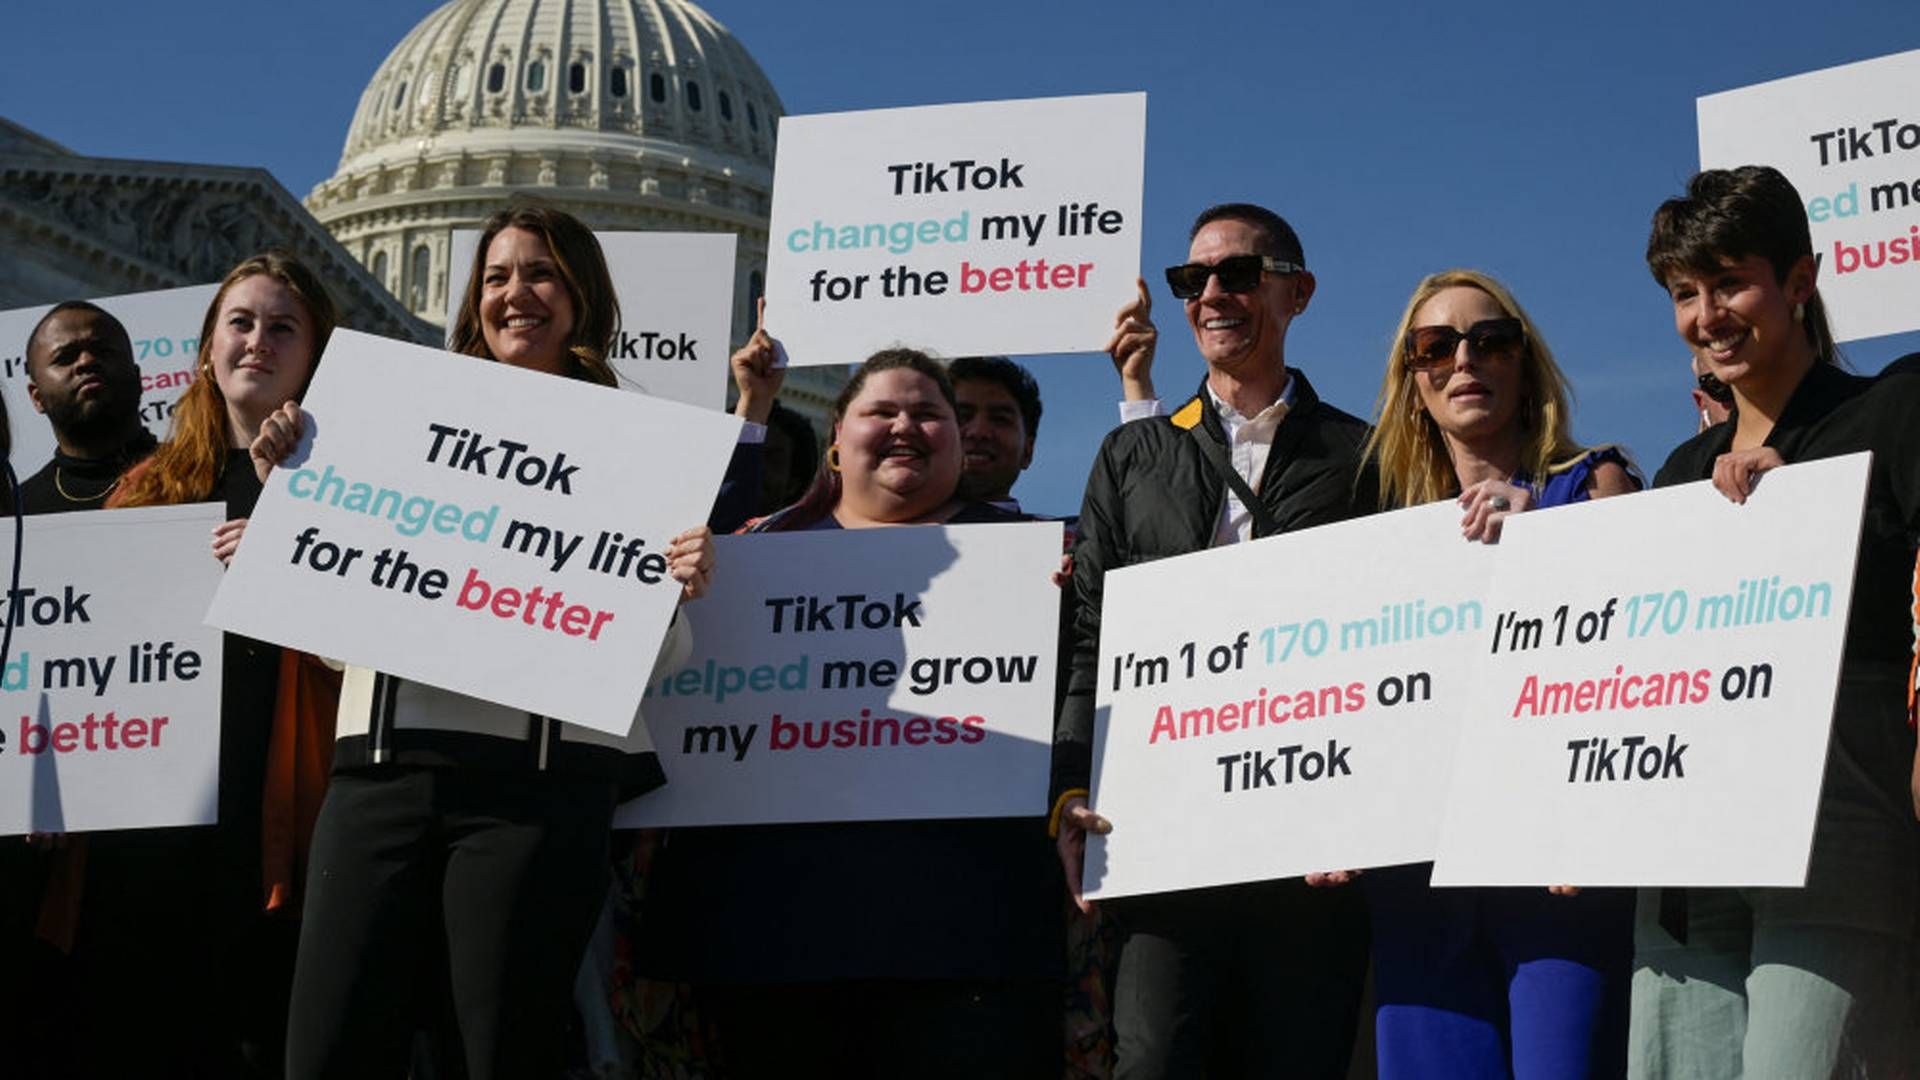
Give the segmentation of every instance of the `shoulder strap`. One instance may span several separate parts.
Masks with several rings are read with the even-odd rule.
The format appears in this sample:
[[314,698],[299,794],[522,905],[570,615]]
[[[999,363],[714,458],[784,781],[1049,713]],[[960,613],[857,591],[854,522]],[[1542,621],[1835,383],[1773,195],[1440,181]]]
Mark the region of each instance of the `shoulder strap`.
[[1224,449],[1204,423],[1196,423],[1187,429],[1202,453],[1202,457],[1235,494],[1253,517],[1255,537],[1271,536],[1279,532],[1278,524],[1269,510],[1253,491],[1248,483],[1227,460]]

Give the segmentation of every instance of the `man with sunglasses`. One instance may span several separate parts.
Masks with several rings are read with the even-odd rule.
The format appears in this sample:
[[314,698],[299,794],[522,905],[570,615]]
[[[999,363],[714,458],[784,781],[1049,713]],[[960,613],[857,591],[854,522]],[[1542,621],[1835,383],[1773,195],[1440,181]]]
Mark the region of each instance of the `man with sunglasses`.
[[[1053,816],[1064,870],[1077,902],[1085,833],[1110,827],[1087,804],[1103,578],[1105,570],[1341,520],[1375,508],[1374,488],[1358,482],[1366,423],[1319,400],[1303,373],[1286,365],[1285,332],[1310,303],[1315,285],[1294,230],[1274,212],[1251,204],[1227,204],[1204,211],[1193,225],[1188,262],[1165,272],[1208,370],[1196,394],[1170,415],[1126,424],[1107,435],[1089,478],[1074,555],[1075,613],[1069,688],[1056,731]],[[1346,1075],[1367,956],[1366,915],[1354,890],[1310,888],[1292,879],[1120,899],[1104,905],[1123,933],[1113,995],[1119,1078],[1203,1075],[1337,1077]],[[1142,304],[1125,311],[1111,352],[1151,342],[1152,325]],[[1276,828],[1312,827],[1298,822],[1274,822]]]

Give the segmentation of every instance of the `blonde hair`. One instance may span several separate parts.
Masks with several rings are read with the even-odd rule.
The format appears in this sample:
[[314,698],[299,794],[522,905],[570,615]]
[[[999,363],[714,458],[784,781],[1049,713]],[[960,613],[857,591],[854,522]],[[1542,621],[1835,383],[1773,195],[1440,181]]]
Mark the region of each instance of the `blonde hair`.
[[1584,452],[1571,436],[1571,394],[1566,380],[1530,318],[1506,288],[1486,274],[1466,269],[1452,269],[1429,275],[1420,282],[1408,302],[1394,334],[1376,410],[1375,424],[1364,451],[1378,469],[1380,504],[1384,509],[1419,505],[1459,494],[1460,486],[1444,436],[1422,404],[1407,358],[1407,337],[1418,309],[1436,294],[1451,287],[1471,287],[1486,294],[1522,325],[1525,336],[1521,358],[1523,402],[1514,420],[1522,426],[1521,467],[1535,483],[1542,483],[1556,465]]

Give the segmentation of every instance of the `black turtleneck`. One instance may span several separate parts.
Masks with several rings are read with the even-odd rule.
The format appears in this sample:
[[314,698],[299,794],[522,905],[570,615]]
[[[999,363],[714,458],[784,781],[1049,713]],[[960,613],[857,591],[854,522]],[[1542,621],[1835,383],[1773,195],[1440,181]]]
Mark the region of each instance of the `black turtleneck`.
[[20,484],[22,511],[28,515],[100,508],[117,486],[122,475],[152,452],[158,441],[143,427],[118,453],[102,459],[78,458],[58,451],[47,465]]

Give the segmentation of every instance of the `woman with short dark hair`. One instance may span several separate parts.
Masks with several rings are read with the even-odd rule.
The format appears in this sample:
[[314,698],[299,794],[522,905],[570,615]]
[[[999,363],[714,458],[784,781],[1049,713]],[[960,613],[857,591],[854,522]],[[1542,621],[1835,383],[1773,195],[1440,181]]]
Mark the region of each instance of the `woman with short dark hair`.
[[1915,989],[1916,911],[1920,911],[1920,841],[1910,800],[1916,749],[1910,711],[1915,601],[1916,535],[1920,535],[1920,377],[1910,356],[1874,379],[1841,371],[1817,285],[1819,269],[1801,196],[1784,176],[1767,166],[1701,172],[1655,213],[1647,251],[1648,269],[1670,298],[1676,330],[1705,370],[1733,391],[1732,416],[1676,448],[1656,477],[1656,486],[1710,479],[1732,500],[1743,501],[1762,472],[1782,464],[1871,450],[1874,455],[1826,769],[1806,886],[1799,889],[1660,889],[1641,895],[1633,999],[1632,1075],[1649,1077],[1907,1077],[1920,1059],[1920,1002]]

